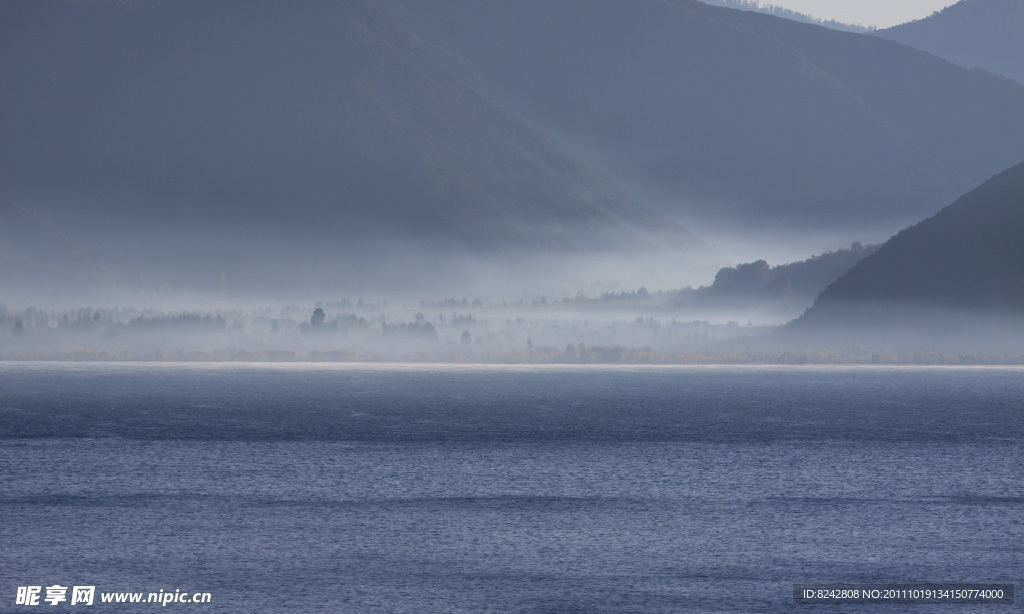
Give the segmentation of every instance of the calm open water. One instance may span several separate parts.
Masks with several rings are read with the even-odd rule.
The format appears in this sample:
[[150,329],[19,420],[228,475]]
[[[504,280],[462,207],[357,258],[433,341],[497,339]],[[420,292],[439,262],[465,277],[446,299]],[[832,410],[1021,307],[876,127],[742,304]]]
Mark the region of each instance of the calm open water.
[[[0,612],[62,611],[83,606],[14,605],[19,585],[96,585],[95,611],[264,612],[589,612],[1020,612],[1021,598],[1014,605],[814,606],[792,604],[792,584],[823,582],[975,582],[1024,584],[1024,370],[920,368],[487,368],[355,366],[0,364]],[[162,591],[210,592],[209,604],[100,604],[100,591]]]

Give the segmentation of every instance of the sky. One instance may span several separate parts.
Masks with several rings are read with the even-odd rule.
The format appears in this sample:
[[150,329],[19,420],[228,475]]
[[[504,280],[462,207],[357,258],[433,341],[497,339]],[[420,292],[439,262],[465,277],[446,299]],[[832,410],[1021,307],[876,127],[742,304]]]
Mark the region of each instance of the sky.
[[760,5],[774,5],[823,19],[830,19],[851,24],[858,24],[883,28],[926,17],[934,12],[956,3],[955,0],[759,0]]

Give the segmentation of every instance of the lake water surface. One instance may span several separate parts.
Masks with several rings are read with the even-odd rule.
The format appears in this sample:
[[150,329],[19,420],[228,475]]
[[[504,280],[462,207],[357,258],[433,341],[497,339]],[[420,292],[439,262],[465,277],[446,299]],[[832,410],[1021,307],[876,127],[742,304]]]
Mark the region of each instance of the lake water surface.
[[[1024,583],[1024,370],[1017,368],[638,367],[634,368],[0,363],[0,612],[35,611],[14,603],[18,586],[96,585],[95,611],[314,612],[630,612],[1019,611],[1020,606],[806,606],[791,601],[794,583],[930,582]],[[171,592],[210,592],[207,604],[100,604],[99,592]]]

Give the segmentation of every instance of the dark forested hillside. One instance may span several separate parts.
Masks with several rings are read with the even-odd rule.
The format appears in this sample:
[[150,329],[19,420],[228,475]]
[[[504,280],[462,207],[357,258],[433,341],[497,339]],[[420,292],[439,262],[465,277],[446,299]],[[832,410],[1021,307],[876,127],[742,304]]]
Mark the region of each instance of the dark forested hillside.
[[577,151],[640,194],[658,198],[677,211],[737,226],[791,229],[877,227],[897,228],[935,212],[935,203],[948,202],[997,171],[1024,158],[1024,86],[951,64],[928,54],[870,35],[846,33],[757,13],[712,6],[693,0],[394,0],[400,22],[439,46],[438,55],[463,68],[464,78],[573,145]]
[[1019,0],[962,0],[926,18],[875,32],[879,36],[923,50],[963,66],[979,68],[1024,82],[1024,3]]
[[802,261],[773,266],[762,260],[719,270],[712,285],[688,292],[694,293],[691,297],[685,289],[679,300],[684,301],[700,296],[709,301],[746,300],[784,295],[808,299],[813,299],[830,284],[864,258],[878,250],[878,245],[865,247],[856,242],[850,248],[827,252]]
[[878,249],[878,245],[866,246],[856,243],[849,248],[826,252],[801,261],[773,266],[763,260],[720,269],[711,285],[697,288],[686,288],[678,291],[673,302],[676,307],[692,310],[725,310],[733,313],[742,311],[778,317],[783,321],[790,319],[807,308],[821,291],[861,260]]
[[[791,327],[799,331],[862,331],[866,334],[895,328],[913,330],[926,323],[939,334],[964,327],[968,317],[996,322],[1005,317],[1024,324],[1024,196],[1024,164],[1019,164],[987,181],[935,215],[900,232],[870,256],[866,257],[822,293],[811,308]],[[1024,342],[1019,325],[1014,334],[1019,342]]]

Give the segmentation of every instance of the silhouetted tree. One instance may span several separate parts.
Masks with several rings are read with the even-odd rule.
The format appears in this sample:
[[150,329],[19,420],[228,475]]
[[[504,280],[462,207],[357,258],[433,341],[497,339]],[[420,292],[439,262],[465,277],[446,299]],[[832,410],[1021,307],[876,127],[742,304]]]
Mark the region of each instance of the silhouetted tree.
[[312,315],[310,320],[310,324],[314,327],[319,327],[323,326],[325,319],[325,314],[322,308],[317,307],[314,311]]

